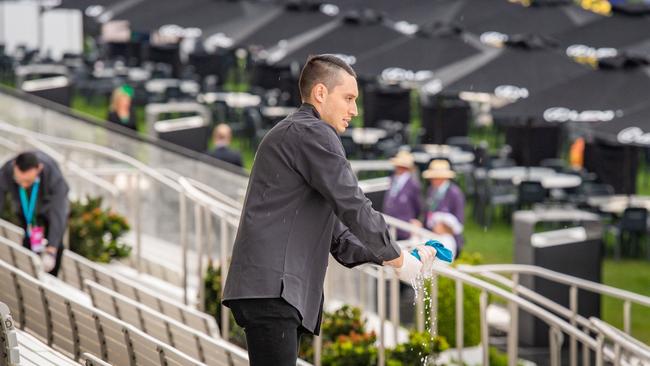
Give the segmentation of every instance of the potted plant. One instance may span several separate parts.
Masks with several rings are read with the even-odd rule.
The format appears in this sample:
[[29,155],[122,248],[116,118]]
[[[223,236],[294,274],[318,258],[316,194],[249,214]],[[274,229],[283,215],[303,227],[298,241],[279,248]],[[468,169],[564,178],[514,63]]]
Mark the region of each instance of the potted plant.
[[125,218],[111,210],[102,208],[102,197],[95,198],[87,197],[86,202],[78,201],[71,202],[70,209],[70,216],[68,224],[70,249],[75,252],[93,261],[108,263],[113,259],[124,258],[130,256],[131,248],[119,240],[130,228]]

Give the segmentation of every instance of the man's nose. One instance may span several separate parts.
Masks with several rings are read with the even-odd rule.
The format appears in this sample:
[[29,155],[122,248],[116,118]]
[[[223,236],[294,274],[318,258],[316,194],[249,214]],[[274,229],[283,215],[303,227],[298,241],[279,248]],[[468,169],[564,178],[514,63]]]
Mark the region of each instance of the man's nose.
[[352,105],[350,112],[350,114],[354,117],[356,117],[358,114],[358,110],[356,102],[353,102]]

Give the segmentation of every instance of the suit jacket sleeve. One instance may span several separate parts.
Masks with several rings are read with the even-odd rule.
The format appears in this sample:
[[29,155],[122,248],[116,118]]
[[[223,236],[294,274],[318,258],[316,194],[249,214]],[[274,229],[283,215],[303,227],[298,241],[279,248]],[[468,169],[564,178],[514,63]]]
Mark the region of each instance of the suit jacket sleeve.
[[365,196],[359,187],[357,180],[347,160],[339,138],[331,127],[321,121],[322,125],[312,126],[306,126],[302,132],[294,142],[295,149],[294,154],[295,168],[310,186],[322,194],[340,220],[378,260],[383,261],[391,260],[400,256],[400,249],[390,238],[387,226],[381,214],[372,209],[370,200]]
[[49,185],[48,189],[50,198],[44,209],[48,220],[48,233],[47,237],[49,246],[61,247],[63,243],[63,236],[67,225],[69,210],[68,194],[69,188],[62,175],[57,171],[50,172]]
[[337,219],[336,218],[331,245],[330,252],[335,259],[345,267],[352,268],[361,264],[372,262],[381,265],[382,261],[371,252],[352,234],[350,230]]

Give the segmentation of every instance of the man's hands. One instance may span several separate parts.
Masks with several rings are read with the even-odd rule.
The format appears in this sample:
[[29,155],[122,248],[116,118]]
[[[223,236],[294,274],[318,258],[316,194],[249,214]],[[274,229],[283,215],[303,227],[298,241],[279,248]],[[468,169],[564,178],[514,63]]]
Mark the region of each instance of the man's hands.
[[51,246],[47,246],[45,251],[41,257],[42,261],[43,269],[46,272],[51,272],[55,266],[56,264],[56,257],[58,249],[57,247]]
[[406,282],[413,282],[422,271],[422,269],[430,266],[434,259],[436,254],[436,251],[432,246],[421,245],[416,247],[420,256],[421,260],[419,260],[409,252],[402,250],[400,257],[390,261],[384,262],[384,264],[394,267],[400,279]]

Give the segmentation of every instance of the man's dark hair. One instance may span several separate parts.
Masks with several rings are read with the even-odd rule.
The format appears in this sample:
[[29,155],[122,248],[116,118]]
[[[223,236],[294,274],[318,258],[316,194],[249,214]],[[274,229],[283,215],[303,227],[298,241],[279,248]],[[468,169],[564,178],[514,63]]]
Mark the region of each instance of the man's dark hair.
[[18,155],[15,159],[15,164],[20,171],[24,172],[38,167],[40,163],[35,153],[31,152],[25,152]]
[[342,70],[348,74],[356,78],[356,74],[350,65],[340,58],[332,54],[322,54],[309,56],[301,72],[299,82],[299,87],[302,100],[308,99],[312,89],[316,84],[321,83],[325,85],[330,90],[336,86],[339,82],[338,72]]

